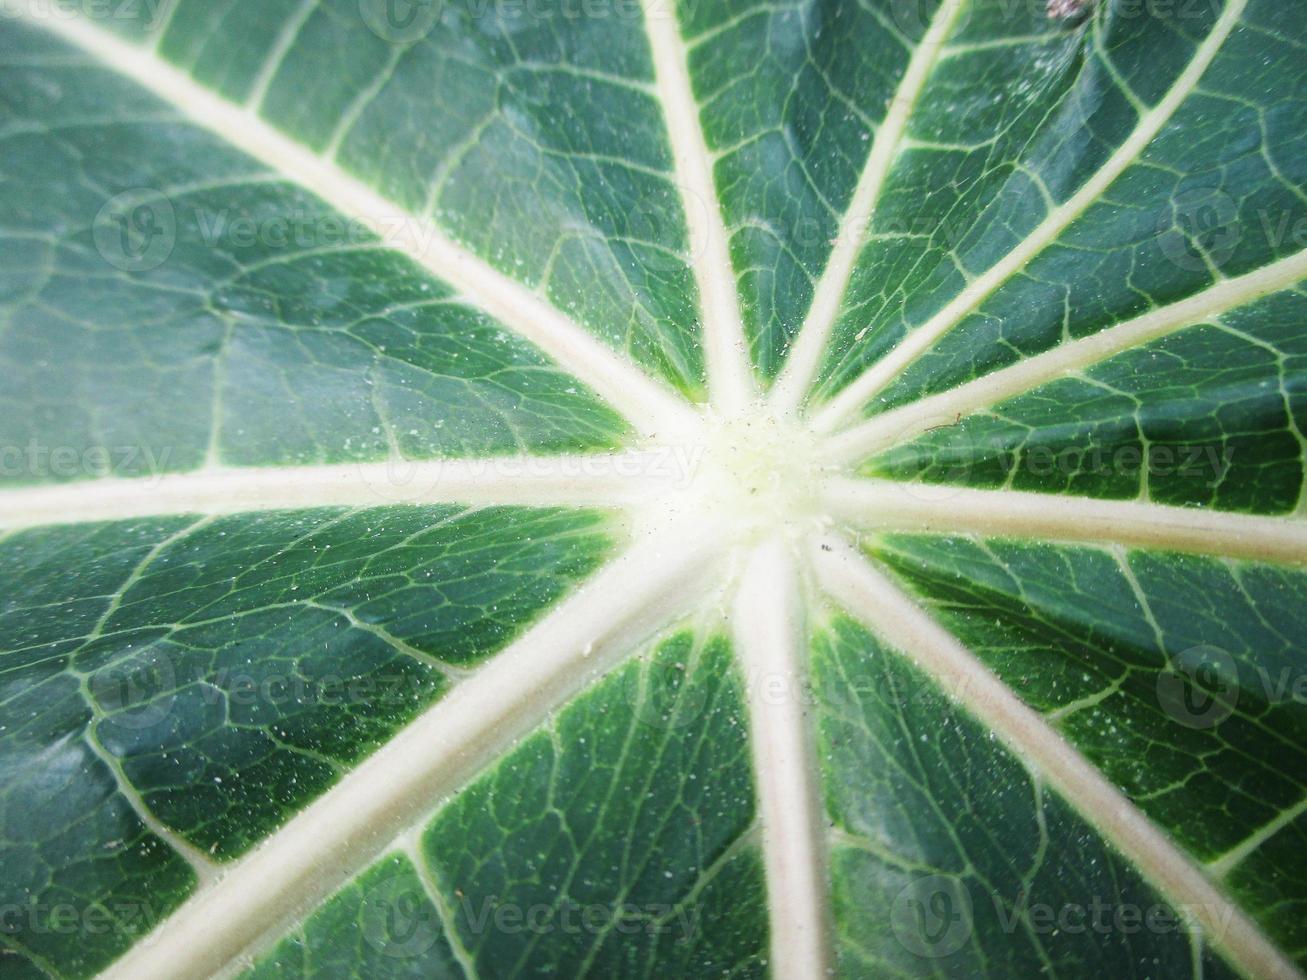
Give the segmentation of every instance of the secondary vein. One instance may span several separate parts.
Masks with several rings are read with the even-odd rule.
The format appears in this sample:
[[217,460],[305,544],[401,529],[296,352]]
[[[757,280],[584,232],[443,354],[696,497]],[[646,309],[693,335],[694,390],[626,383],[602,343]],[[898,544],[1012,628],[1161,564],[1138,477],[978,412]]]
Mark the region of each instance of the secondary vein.
[[1228,0],[1222,14],[1198,47],[1192,59],[1163,98],[1139,120],[1133,131],[1098,171],[1071,198],[1050,213],[1021,243],[985,272],[970,282],[956,297],[923,324],[910,332],[895,348],[851,382],[812,416],[815,429],[829,433],[863,406],[1045,248],[1054,242],[1059,234],[1086,211],[1129,166],[1135,162],[1196,87],[1240,19],[1248,0]]

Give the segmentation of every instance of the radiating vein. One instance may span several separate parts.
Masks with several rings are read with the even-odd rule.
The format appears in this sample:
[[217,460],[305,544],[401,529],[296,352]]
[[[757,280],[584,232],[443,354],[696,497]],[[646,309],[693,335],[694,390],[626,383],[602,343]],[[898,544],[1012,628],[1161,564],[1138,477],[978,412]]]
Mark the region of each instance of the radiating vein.
[[712,529],[699,525],[673,527],[625,552],[552,613],[390,741],[209,887],[201,890],[102,975],[133,980],[214,975],[259,944],[271,942],[391,844],[402,831],[428,816],[434,804],[494,759],[647,634],[675,617],[701,592],[717,568],[712,559],[721,545]]
[[812,302],[784,368],[774,386],[770,401],[777,411],[791,411],[798,407],[808,390],[819,367],[836,320],[855,265],[891,167],[903,146],[907,125],[964,0],[946,0],[939,7],[912,56],[875,137],[866,163],[848,208],[843,217],[825,269],[814,292]]
[[675,170],[689,234],[690,258],[700,296],[702,337],[710,393],[715,409],[732,416],[754,399],[755,385],[729,251],[727,233],[713,179],[711,162],[690,80],[685,46],[670,5],[657,0],[643,0],[645,23],[651,47],[657,86],[675,160]]
[[[104,749],[93,734],[88,733],[83,740],[90,750],[109,770],[115,782],[118,793],[149,832],[157,837],[186,861],[195,873],[197,881],[202,885],[215,881],[221,872],[219,866],[205,854],[169,828],[152,813],[123,771],[121,760]],[[88,698],[88,703],[93,703],[93,699]]]
[[941,485],[835,478],[824,483],[821,496],[831,516],[869,529],[954,534],[968,533],[1102,544],[1110,543],[1273,562],[1307,563],[1307,521],[1294,518],[1262,517],[1203,509],[1008,490],[982,490]]
[[[95,695],[89,688],[90,675],[78,671],[82,698],[95,719],[84,735],[84,740],[90,749],[111,772],[120,795],[147,828],[188,862],[201,884],[213,881],[218,868],[210,858],[168,827],[151,812],[138,791],[124,772],[122,760],[105,749],[100,742],[96,729],[105,716]],[[105,627],[120,607],[126,595],[167,548],[188,536],[204,525],[205,521],[195,521],[163,537],[145,553],[107,603],[79,650],[84,650],[93,639],[102,635]]]
[[314,193],[342,214],[377,234],[386,246],[404,253],[505,326],[536,345],[601,396],[646,434],[685,430],[693,425],[697,415],[682,399],[571,321],[538,293],[502,273],[440,232],[434,224],[403,210],[329,160],[319,157],[278,131],[248,109],[226,101],[161,59],[158,55],[133,46],[79,18],[42,18],[15,0],[0,0],[0,11],[57,34],[172,105],[197,125],[206,128],[284,177]]
[[454,957],[465,974],[465,980],[480,980],[474,958],[468,951],[456,926],[456,918],[445,897],[434,880],[425,855],[415,835],[410,834],[414,839],[407,841],[402,851],[411,863],[427,897],[436,910],[444,933]]
[[1113,785],[1036,713],[1022,702],[968,650],[844,540],[832,534],[811,549],[820,584],[851,613],[908,656],[947,691],[1065,799],[1152,882],[1173,906],[1186,909],[1201,927],[1204,939],[1220,949],[1232,964],[1247,975],[1262,978],[1299,978],[1301,974],[1224,893]]
[[630,506],[689,481],[696,458],[673,447],[664,450],[554,457],[531,456],[280,467],[221,468],[132,479],[107,479],[0,491],[0,529],[184,514],[210,515],[329,506],[356,507],[458,503],[480,506]]
[[829,958],[828,900],[824,856],[824,825],[816,783],[819,766],[801,695],[806,674],[800,590],[794,558],[784,540],[776,539],[755,549],[747,565],[734,606],[734,633],[749,696],[750,724],[769,896],[773,974],[781,980],[805,980],[826,975]]
[[309,19],[319,8],[319,0],[301,0],[300,5],[284,23],[273,46],[253,83],[246,103],[250,109],[257,112],[264,100],[276,74]]
[[1206,867],[1210,874],[1219,879],[1223,878],[1241,864],[1246,858],[1281,831],[1290,826],[1307,812],[1307,796],[1293,806],[1284,810],[1234,847],[1219,857],[1207,863]]
[[1141,116],[1133,131],[1105,163],[1074,195],[1049,213],[1042,222],[1005,257],[967,285],[952,301],[905,337],[898,346],[856,378],[812,416],[816,430],[829,433],[857,411],[1040,252],[1056,240],[1059,234],[1101,197],[1110,185],[1140,156],[1198,84],[1243,13],[1248,0],[1227,0],[1224,10],[1168,93],[1150,110]]
[[1307,279],[1307,249],[1247,274],[1222,281],[1204,291],[1135,318],[980,377],[952,389],[919,400],[877,416],[860,425],[829,438],[824,454],[834,463],[857,460],[916,438],[932,426],[950,424],[978,409],[990,406],[1140,345],[1197,324]]

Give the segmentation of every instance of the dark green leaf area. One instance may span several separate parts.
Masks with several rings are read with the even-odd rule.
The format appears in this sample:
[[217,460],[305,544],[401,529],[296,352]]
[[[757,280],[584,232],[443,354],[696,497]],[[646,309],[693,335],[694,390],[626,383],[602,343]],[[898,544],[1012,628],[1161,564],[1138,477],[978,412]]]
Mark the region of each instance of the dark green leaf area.
[[412,862],[403,854],[392,854],[375,863],[333,896],[243,975],[247,980],[271,980],[275,978],[313,980],[462,980],[467,976],[450,945],[440,912]]
[[1115,977],[1234,977],[1234,973],[1186,931],[1182,908],[1167,904],[1072,808],[1025,768],[995,737],[893,649],[885,647],[852,620],[837,614],[814,636],[813,665],[825,801],[832,824],[832,876],[840,976],[872,979],[888,976],[953,978],[1109,975]]
[[7,591],[0,603],[0,904],[0,973],[6,977],[89,976],[99,971],[182,902],[196,882],[188,864],[146,826],[120,790],[115,765],[95,737],[96,713],[87,700],[84,679],[66,670],[86,634],[93,631],[107,600],[160,537],[186,526],[182,519],[147,528],[116,526],[80,527],[74,532],[22,535],[0,544],[0,574]]
[[479,976],[707,977],[764,975],[768,930],[761,860],[753,828],[755,805],[741,689],[726,640],[684,632],[675,634],[582,695],[439,813],[423,837],[423,852]]
[[[324,0],[310,8],[285,0],[179,0],[158,46],[161,56],[238,103],[257,95],[261,117],[416,215],[431,220],[498,269],[543,293],[594,334],[694,397],[703,395],[703,365],[698,339],[697,289],[689,266],[685,222],[639,7],[620,0],[592,0],[584,10],[564,0],[539,0],[531,8],[466,0],[393,7],[370,0]],[[277,37],[290,38],[270,77],[261,77]]]
[[1307,851],[1299,846],[1307,826],[1307,667],[1301,641],[1307,634],[1307,576],[1300,569],[1164,553],[993,541],[897,536],[873,547],[956,635],[1036,710],[1040,711],[1143,810],[1234,892],[1270,935],[1300,958],[1305,947],[1300,883],[1307,874]]
[[[213,519],[168,519],[36,530],[12,535],[0,547],[8,589],[0,615],[0,694],[23,725],[0,732],[2,763],[20,770],[36,767],[51,749],[84,742],[118,772],[117,794],[109,783],[106,806],[132,797],[170,828],[216,859],[238,855],[286,820],[435,700],[449,686],[450,664],[468,664],[499,650],[602,560],[612,542],[602,517],[592,512],[513,509],[383,508],[360,511],[267,512]],[[76,866],[82,852],[70,847],[59,860]],[[21,810],[36,802],[27,794],[13,802]],[[29,793],[50,792],[39,776]]]
[[900,479],[1133,500],[1142,499],[1173,506],[1208,506],[1225,510],[1273,514],[1294,512],[1302,498],[1307,460],[1307,344],[1301,326],[1307,314],[1307,294],[1292,289],[1222,315],[1218,322],[1196,326],[1093,365],[1079,375],[1060,379],[928,433],[865,464],[864,474]]
[[628,434],[624,422],[535,347],[474,308],[394,248],[398,227],[378,236],[363,220],[348,218],[94,60],[7,19],[0,27],[0,123],[5,129],[5,181],[15,201],[0,211],[0,371],[0,482],[16,484],[155,475],[221,464],[261,466],[612,449]]

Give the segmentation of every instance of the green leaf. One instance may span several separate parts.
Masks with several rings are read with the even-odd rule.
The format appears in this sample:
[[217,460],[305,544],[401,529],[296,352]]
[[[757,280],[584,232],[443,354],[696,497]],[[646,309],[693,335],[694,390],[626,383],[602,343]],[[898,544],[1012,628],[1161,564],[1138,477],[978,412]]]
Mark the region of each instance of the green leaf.
[[1082,375],[1053,381],[924,435],[867,463],[866,474],[949,483],[963,474],[972,485],[1082,494],[1117,499],[1145,498],[1176,506],[1205,506],[1258,513],[1293,513],[1303,495],[1300,375],[1306,347],[1297,328],[1307,310],[1302,293],[1287,290],[1222,315],[1219,322],[1197,325],[1089,366]]
[[18,977],[1011,977],[1301,977],[1307,969],[1307,351],[1300,328],[1307,311],[1307,20],[1280,0],[1014,2],[1010,0],[827,0],[803,6],[645,0],[196,0],[55,4],[0,2],[0,842],[0,975]]
[[[1289,686],[1302,666],[1297,646],[1307,627],[1304,605],[1279,600],[1307,593],[1307,574],[1274,566],[1150,552],[1106,553],[1096,550],[1007,542],[893,539],[881,555],[907,579],[957,635],[1157,822],[1264,918],[1265,923],[1290,950],[1304,943],[1302,900],[1285,892],[1279,879],[1301,873],[1296,844],[1307,829],[1302,783],[1306,719]],[[1096,597],[1096,611],[1067,602],[1067,582]],[[1276,854],[1273,874],[1264,863]]]
[[821,750],[829,759],[826,805],[837,831],[831,857],[838,956],[843,972],[854,975],[915,974],[926,959],[945,975],[1080,975],[1105,968],[1129,976],[1144,961],[1164,976],[1184,976],[1201,964],[1202,976],[1226,976],[1228,969],[1185,934],[1182,909],[1166,904],[1080,817],[895,652],[842,614],[816,636],[814,666],[820,715]]

